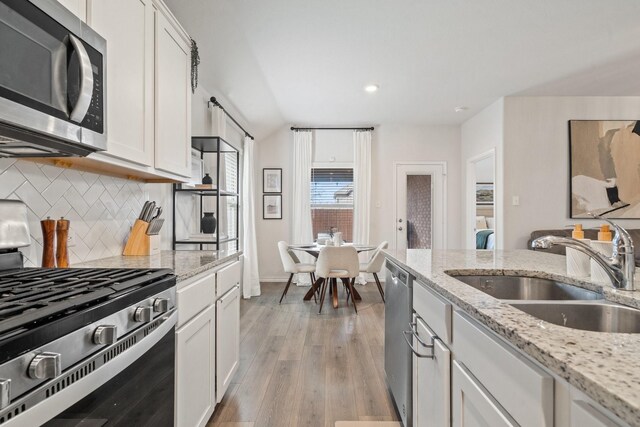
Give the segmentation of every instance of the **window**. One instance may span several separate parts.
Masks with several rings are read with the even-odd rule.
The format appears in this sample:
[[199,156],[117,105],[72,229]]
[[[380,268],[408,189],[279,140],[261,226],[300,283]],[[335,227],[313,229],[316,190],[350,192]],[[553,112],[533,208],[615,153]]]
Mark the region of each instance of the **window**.
[[343,233],[343,240],[352,242],[353,218],[353,169],[349,168],[332,169],[326,168],[313,168],[311,175],[311,207],[313,232],[314,240],[321,233],[328,233],[332,227]]

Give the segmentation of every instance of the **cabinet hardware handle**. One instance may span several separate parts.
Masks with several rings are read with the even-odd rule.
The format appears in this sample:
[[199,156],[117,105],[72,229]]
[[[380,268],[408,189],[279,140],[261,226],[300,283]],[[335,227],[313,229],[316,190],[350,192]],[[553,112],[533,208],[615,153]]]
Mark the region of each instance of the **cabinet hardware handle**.
[[407,344],[415,355],[420,358],[426,358],[433,359],[435,358],[433,352],[433,345],[428,346],[430,345],[424,346],[432,349],[432,354],[429,355],[420,353],[418,351],[412,344],[408,336],[415,336],[415,334],[411,331],[403,331],[403,335],[405,340]]
[[436,338],[431,338],[431,344],[426,344],[428,343],[424,342],[417,332],[417,322],[413,322],[409,324],[411,333],[423,347],[428,348],[433,348],[433,343],[435,339]]

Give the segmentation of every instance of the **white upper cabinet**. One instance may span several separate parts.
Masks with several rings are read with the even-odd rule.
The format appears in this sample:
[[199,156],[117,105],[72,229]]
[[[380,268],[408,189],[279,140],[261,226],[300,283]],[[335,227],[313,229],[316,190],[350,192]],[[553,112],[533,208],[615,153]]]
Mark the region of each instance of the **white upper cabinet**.
[[88,0],[88,24],[107,40],[107,119],[108,147],[107,154],[146,166],[153,166],[154,158],[154,138],[153,83],[154,75],[153,40],[154,36],[153,7],[151,0]]
[[86,22],[87,16],[87,3],[86,5],[87,0],[58,0],[59,2],[82,20]]
[[155,12],[155,103],[156,125],[155,168],[185,177],[191,176],[191,110],[190,73],[190,39],[163,4],[156,3],[157,8]]

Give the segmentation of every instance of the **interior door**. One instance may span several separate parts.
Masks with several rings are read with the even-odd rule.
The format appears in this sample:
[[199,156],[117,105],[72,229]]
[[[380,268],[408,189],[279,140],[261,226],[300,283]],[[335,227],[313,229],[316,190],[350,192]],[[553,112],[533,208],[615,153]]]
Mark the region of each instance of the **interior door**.
[[446,205],[446,163],[417,164],[404,163],[396,165],[395,237],[396,249],[446,249],[446,218],[445,213]]

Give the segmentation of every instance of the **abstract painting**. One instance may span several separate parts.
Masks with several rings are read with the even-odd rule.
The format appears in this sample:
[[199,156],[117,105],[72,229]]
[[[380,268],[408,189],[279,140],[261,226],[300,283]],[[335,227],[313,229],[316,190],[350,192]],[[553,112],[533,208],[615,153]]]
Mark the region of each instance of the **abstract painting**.
[[588,213],[598,214],[610,218],[640,219],[640,121],[570,120],[569,124],[570,138],[570,218],[582,218],[589,217]]

